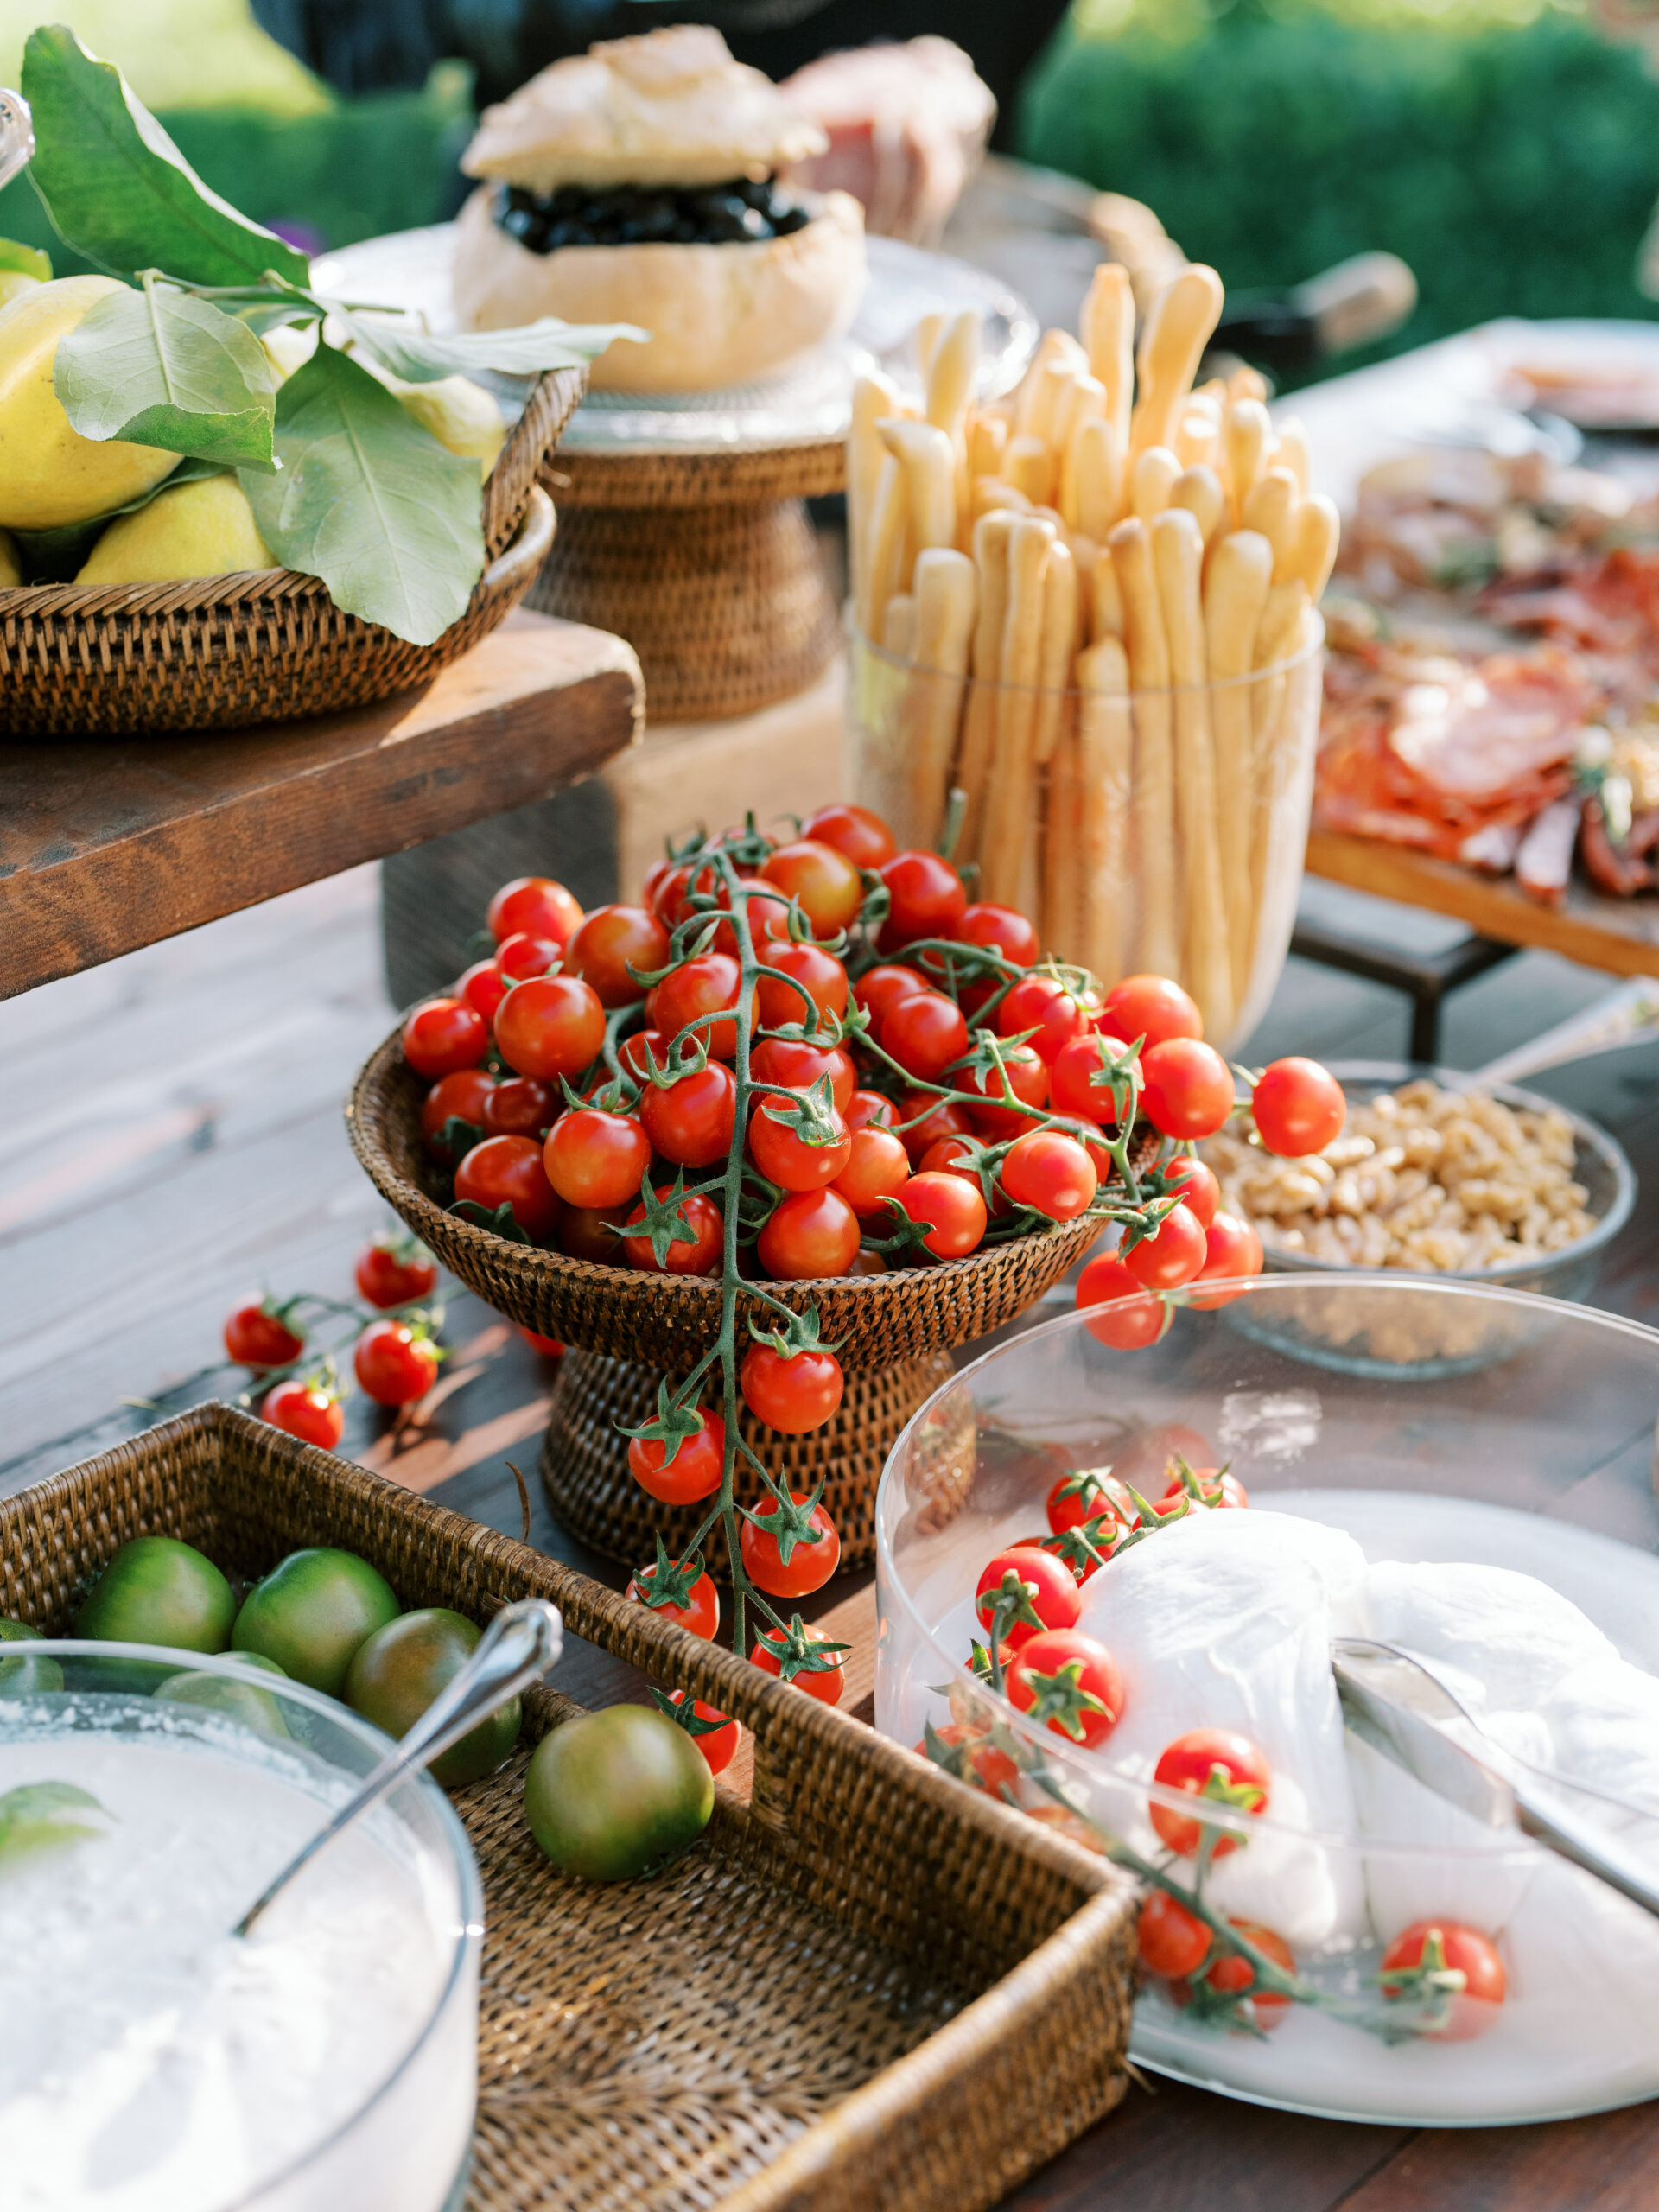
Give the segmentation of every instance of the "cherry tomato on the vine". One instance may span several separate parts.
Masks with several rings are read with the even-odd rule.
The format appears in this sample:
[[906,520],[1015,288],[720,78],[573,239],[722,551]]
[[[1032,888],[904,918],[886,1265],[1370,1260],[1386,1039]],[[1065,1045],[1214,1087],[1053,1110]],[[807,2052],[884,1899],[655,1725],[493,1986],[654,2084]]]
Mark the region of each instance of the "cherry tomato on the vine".
[[1060,1477],[1048,1492],[1045,1508],[1051,1531],[1058,1535],[1107,1512],[1126,1529],[1139,1526],[1140,1516],[1123,1484],[1107,1470],[1077,1471]]
[[516,982],[545,975],[559,960],[561,947],[551,939],[524,931],[511,934],[498,944],[494,963],[503,976]]
[[465,970],[455,986],[454,995],[467,1003],[486,1024],[492,1021],[509,987],[507,976],[493,958],[476,962]]
[[1340,1135],[1346,1117],[1346,1099],[1340,1085],[1326,1069],[1308,1058],[1292,1057],[1270,1064],[1255,1085],[1252,1096],[1252,1110],[1258,1135],[1268,1152],[1296,1158],[1320,1153]]
[[1103,1026],[1126,1039],[1143,1039],[1147,1049],[1175,1038],[1202,1039],[1203,1020],[1196,1001],[1173,981],[1153,974],[1124,977],[1108,992],[1104,1003]]
[[650,1605],[659,1618],[669,1620],[706,1640],[713,1637],[718,1628],[720,1618],[719,1595],[714,1582],[705,1568],[696,1575],[683,1604],[672,1599],[652,1605],[652,1593],[656,1580],[656,1567],[647,1567],[636,1572],[624,1592],[626,1599]]
[[556,1088],[534,1077],[514,1077],[496,1084],[484,1101],[482,1124],[486,1135],[544,1137],[563,1107]]
[[[963,1177],[983,1200],[985,1194],[971,1148],[974,1139],[949,1135],[936,1141],[922,1156],[915,1173],[921,1174],[948,1173]],[[1013,1211],[1013,1205],[999,1181],[992,1181],[989,1219],[1004,1219]]]
[[511,1205],[514,1221],[537,1243],[550,1241],[561,1219],[561,1204],[544,1172],[543,1146],[533,1138],[507,1135],[490,1138],[467,1153],[455,1172],[454,1187],[457,1201],[469,1201],[493,1213],[504,1204]]
[[854,1096],[857,1080],[853,1061],[844,1048],[814,1046],[795,1039],[766,1038],[755,1046],[751,1055],[751,1077],[757,1083],[803,1090],[813,1089],[824,1075],[830,1076],[833,1104],[844,1115]]
[[1036,928],[1027,918],[1014,908],[990,902],[975,902],[967,906],[953,934],[961,941],[1001,953],[1004,958],[1020,967],[1032,967],[1040,957],[1040,944]]
[[836,802],[819,809],[802,823],[802,838],[834,848],[861,869],[878,870],[893,856],[896,849],[892,831],[880,816],[861,806]]
[[1070,1222],[1084,1213],[1095,1198],[1097,1185],[1096,1171],[1088,1151],[1073,1139],[1053,1129],[1038,1129],[1018,1138],[1002,1159],[1000,1172],[1002,1186],[1012,1201],[1035,1210],[1057,1222]]
[[788,983],[765,974],[759,978],[756,988],[758,1018],[763,1027],[775,1029],[799,1024],[810,1033],[817,1032],[823,1014],[845,1015],[849,988],[846,970],[840,961],[815,944],[786,942],[766,946],[762,956],[766,965],[793,979]]
[[1036,1033],[1027,1040],[1051,1067],[1067,1042],[1087,1033],[1099,1014],[1099,1006],[1086,996],[1076,997],[1056,976],[1033,972],[1014,982],[997,1011],[995,1020],[999,1035],[1010,1038],[1034,1029]]
[[939,1079],[948,1067],[968,1050],[968,1027],[959,1007],[940,992],[927,991],[899,1000],[882,1020],[881,1048],[911,1076],[926,1081]]
[[960,875],[951,864],[931,852],[913,849],[898,852],[878,870],[890,896],[889,914],[879,931],[878,949],[884,955],[902,950],[904,946],[922,938],[950,938],[956,937],[967,907],[967,893]]
[[436,1348],[429,1339],[416,1334],[408,1323],[388,1319],[372,1323],[357,1341],[353,1352],[353,1369],[359,1384],[367,1396],[384,1406],[398,1407],[423,1396],[436,1379],[439,1360]]
[[[1193,1467],[1191,1471],[1205,1492],[1205,1501],[1212,1509],[1242,1510],[1249,1507],[1249,1495],[1241,1481],[1229,1471],[1220,1471],[1212,1467]],[[1178,1471],[1173,1474],[1157,1502],[1160,1510],[1182,1497],[1190,1495]]]
[[883,1021],[899,1002],[929,990],[928,982],[913,969],[887,963],[867,970],[853,987],[853,996],[857,1006],[871,1016],[871,1035],[880,1043]]
[[[1283,1993],[1256,1989],[1256,1969],[1240,1952],[1218,1955],[1202,1978],[1207,1986],[1221,1994],[1247,1996],[1255,2026],[1268,2031],[1280,2023],[1294,2000]],[[1274,1931],[1258,1923],[1230,1917],[1230,1926],[1287,1974],[1295,1971],[1293,1955],[1284,1939]]]
[[702,1069],[682,1075],[667,1086],[648,1084],[641,1093],[639,1113],[645,1134],[658,1152],[676,1165],[700,1168],[726,1160],[734,1129],[736,1082],[731,1069],[721,1060],[710,1058]]
[[1078,1311],[1109,1306],[1109,1301],[1128,1301],[1110,1306],[1109,1310],[1090,1314],[1084,1325],[1090,1334],[1113,1350],[1140,1350],[1159,1341],[1168,1327],[1169,1310],[1162,1300],[1149,1294],[1116,1254],[1101,1255],[1088,1262],[1078,1279],[1075,1300]]
[[827,938],[854,923],[864,899],[864,889],[858,865],[835,847],[806,838],[776,848],[765,862],[760,874],[785,896],[798,899],[816,935]]
[[497,1087],[496,1078],[482,1068],[470,1068],[439,1078],[422,1103],[422,1126],[428,1149],[435,1158],[451,1161],[461,1156],[458,1149],[440,1143],[440,1133],[451,1118],[488,1133],[486,1113],[488,1101]]
[[577,976],[563,976],[535,978],[514,986],[498,1011],[494,1023],[496,1043],[502,1057],[517,1073],[546,1079],[580,1075],[600,1054],[605,1037],[605,1010],[590,986]]
[[735,1015],[740,993],[741,970],[738,960],[725,952],[711,951],[692,959],[670,974],[654,991],[651,1021],[671,1043],[689,1023],[700,1022],[696,1033],[714,1058],[729,1062],[736,1052],[737,1028]]
[[875,1091],[859,1090],[855,1092],[847,1106],[841,1109],[849,1131],[854,1132],[866,1127],[880,1127],[893,1130],[899,1118],[897,1109],[890,1099]]
[[1422,2031],[1436,2041],[1470,2040],[1494,2024],[1507,1993],[1507,1974],[1491,1940],[1475,1928],[1447,1919],[1418,1921],[1397,1935],[1384,1950],[1382,1975],[1384,1999],[1401,2002],[1421,1988],[1414,1979],[1439,1962],[1443,1970],[1463,1975],[1463,1986],[1445,1999],[1446,2024]]
[[558,1249],[565,1255],[602,1265],[620,1267],[630,1264],[619,1235],[622,1217],[621,1208],[606,1211],[567,1206],[558,1226]]
[[[1198,1281],[1223,1281],[1254,1277],[1262,1272],[1265,1260],[1261,1237],[1251,1224],[1226,1211],[1217,1211],[1205,1232],[1206,1256]],[[1240,1289],[1192,1294],[1187,1302],[1199,1310],[1212,1310],[1225,1306],[1245,1294]]]
[[832,1420],[842,1401],[844,1377],[840,1363],[833,1353],[817,1348],[782,1355],[772,1345],[753,1343],[744,1355],[738,1379],[744,1401],[756,1417],[781,1434],[808,1434]]
[[1007,1674],[1007,1695],[1018,1709],[1032,1714],[1067,1742],[1093,1749],[1111,1733],[1123,1708],[1124,1691],[1121,1673],[1110,1651],[1096,1639],[1073,1628],[1033,1633],[1018,1647]]
[[955,1104],[938,1101],[934,1093],[912,1090],[906,1093],[898,1103],[898,1131],[913,1164],[918,1164],[933,1145],[947,1136],[969,1136],[973,1129],[966,1109]]
[[404,1021],[402,1041],[405,1059],[416,1073],[432,1079],[475,1066],[484,1058],[489,1043],[488,1026],[475,1007],[462,999],[439,996],[416,1007]]
[[786,1194],[760,1232],[756,1249],[762,1271],[772,1280],[802,1280],[844,1274],[859,1248],[860,1230],[857,1217],[845,1198],[831,1188]]
[[1213,1048],[1200,1040],[1176,1038],[1150,1048],[1141,1056],[1143,1080],[1142,1109],[1156,1130],[1179,1141],[1193,1141],[1215,1134],[1227,1122],[1235,1103],[1234,1078],[1225,1062]]
[[[642,1271],[687,1275],[706,1275],[720,1265],[723,1246],[723,1220],[719,1210],[708,1196],[692,1193],[680,1201],[683,1218],[693,1232],[690,1241],[677,1236],[669,1243],[666,1265],[658,1263],[649,1236],[625,1236],[621,1249],[629,1265]],[[625,1229],[644,1220],[645,1209],[642,1204],[628,1214]],[[666,1199],[672,1187],[665,1182],[657,1186],[658,1198]]]
[[[781,1559],[778,1538],[766,1524],[777,1519],[779,1509],[776,1501],[768,1497],[753,1510],[755,1519],[743,1518],[740,1527],[740,1550],[743,1568],[753,1584],[770,1597],[793,1598],[806,1595],[822,1587],[834,1575],[840,1559],[840,1539],[832,1520],[821,1503],[810,1509],[810,1522],[812,1541],[798,1540],[791,1545],[787,1562]],[[808,1492],[790,1492],[794,1505],[804,1506]]]
[[645,988],[628,974],[629,966],[642,973],[652,973],[666,966],[670,955],[669,934],[654,913],[641,906],[612,904],[596,907],[585,916],[565,949],[565,972],[587,981],[606,1008],[632,1004],[644,995]]
[[[1201,1728],[1180,1736],[1166,1747],[1155,1765],[1154,1780],[1160,1787],[1199,1799],[1214,1798],[1217,1811],[1258,1813],[1267,1809],[1272,1777],[1264,1755],[1250,1739],[1232,1731]],[[1179,1856],[1194,1856],[1199,1849],[1206,1826],[1215,1832],[1216,1821],[1189,1816],[1154,1801],[1148,1808],[1152,1825],[1166,1847]],[[1211,1857],[1217,1859],[1238,1848],[1237,1834],[1223,1829],[1211,1834]]]
[[1192,1155],[1178,1155],[1164,1163],[1163,1172],[1166,1185],[1179,1192],[1185,1206],[1206,1231],[1215,1219],[1220,1199],[1220,1188],[1217,1179],[1207,1165]]
[[648,1080],[652,1068],[665,1069],[669,1063],[667,1042],[660,1031],[650,1027],[632,1033],[620,1042],[618,1048],[618,1058],[622,1067],[635,1082],[642,1085]]
[[1129,1274],[1146,1289],[1160,1291],[1177,1288],[1198,1277],[1205,1262],[1206,1234],[1184,1203],[1178,1203],[1160,1224],[1154,1234],[1142,1238],[1120,1255]]
[[261,1417],[268,1423],[307,1443],[332,1451],[339,1443],[344,1429],[344,1410],[337,1396],[316,1382],[291,1377],[277,1384],[267,1395],[261,1408]]
[[[1093,1031],[1069,1038],[1054,1058],[1050,1084],[1050,1096],[1055,1110],[1075,1115],[1106,1128],[1117,1128],[1118,1117],[1109,1070],[1112,1062],[1121,1061],[1127,1048],[1115,1035]],[[1140,1082],[1137,1065],[1130,1066],[1119,1079],[1118,1093],[1132,1122]]]
[[896,1196],[900,1211],[912,1222],[931,1224],[923,1248],[937,1260],[953,1260],[970,1255],[982,1241],[988,1224],[986,1204],[976,1182],[951,1172],[926,1171],[915,1174]]
[[890,1211],[883,1200],[897,1197],[912,1173],[910,1160],[902,1141],[888,1128],[869,1123],[850,1132],[848,1157],[833,1185],[848,1202],[863,1225],[884,1228],[890,1222]]
[[[952,1722],[932,1731],[935,1743],[950,1751],[964,1749],[964,1772],[959,1777],[969,1785],[1001,1799],[1004,1784],[1013,1788],[1019,1782],[1020,1770],[1014,1759],[981,1734],[971,1732],[962,1724]],[[919,1757],[930,1757],[925,1736],[912,1747]]]
[[583,918],[580,904],[563,885],[545,877],[521,877],[502,886],[490,900],[486,924],[498,944],[514,933],[529,931],[563,947]]
[[978,1072],[972,1069],[958,1070],[951,1079],[957,1090],[978,1095],[987,1103],[966,1109],[976,1133],[994,1143],[1029,1134],[1038,1127],[1037,1117],[1005,1103],[1003,1074],[1015,1098],[1027,1107],[1042,1109],[1049,1096],[1050,1082],[1048,1065],[1029,1046],[1001,1047],[1002,1074],[995,1066]]
[[786,1192],[816,1191],[836,1182],[852,1156],[852,1138],[841,1116],[832,1109],[829,1118],[835,1141],[823,1144],[809,1144],[791,1125],[778,1118],[778,1109],[790,1110],[791,1103],[773,1094],[762,1095],[749,1122],[748,1151],[761,1174]]
[[1024,1588],[1025,1600],[1038,1617],[1038,1624],[1017,1618],[1003,1622],[1001,1641],[1014,1654],[1043,1630],[1070,1630],[1075,1626],[1082,1609],[1081,1592],[1071,1571],[1061,1560],[1032,1544],[1007,1547],[994,1556],[982,1572],[976,1587],[975,1611],[981,1630],[988,1636],[1009,1573],[1014,1573]]
[[[721,1774],[730,1764],[741,1741],[741,1724],[697,1699],[692,1706],[696,1721],[717,1724],[693,1733],[692,1738],[714,1775]],[[683,1689],[669,1693],[670,1701],[676,1708],[683,1707],[686,1694]]]
[[1137,1923],[1137,1944],[1141,1961],[1151,1974],[1167,1979],[1186,1979],[1196,1971],[1209,1951],[1212,1939],[1210,1929],[1165,1891],[1154,1889],[1142,1905]]
[[437,1267],[425,1247],[406,1234],[389,1234],[375,1240],[359,1254],[354,1266],[354,1278],[358,1290],[368,1303],[380,1308],[391,1308],[430,1297],[437,1284]]
[[681,1438],[673,1459],[664,1465],[665,1446],[660,1440],[634,1438],[628,1442],[627,1460],[630,1472],[645,1492],[660,1502],[675,1504],[696,1503],[718,1491],[722,1479],[725,1439],[724,1423],[719,1415],[702,1408],[702,1427],[695,1435]]
[[250,1302],[233,1310],[224,1325],[223,1337],[228,1357],[238,1364],[257,1369],[283,1366],[298,1358],[305,1348],[304,1332],[295,1330],[264,1303]]
[[[791,1677],[791,1686],[830,1706],[838,1706],[845,1682],[844,1653],[824,1652],[820,1665],[802,1669]],[[780,1678],[787,1642],[785,1633],[774,1628],[763,1628],[749,1655],[751,1663],[762,1671]]]
[[544,1171],[556,1193],[570,1205],[597,1210],[619,1207],[636,1198],[652,1160],[652,1141],[639,1118],[588,1106],[563,1113],[548,1134],[543,1149]]

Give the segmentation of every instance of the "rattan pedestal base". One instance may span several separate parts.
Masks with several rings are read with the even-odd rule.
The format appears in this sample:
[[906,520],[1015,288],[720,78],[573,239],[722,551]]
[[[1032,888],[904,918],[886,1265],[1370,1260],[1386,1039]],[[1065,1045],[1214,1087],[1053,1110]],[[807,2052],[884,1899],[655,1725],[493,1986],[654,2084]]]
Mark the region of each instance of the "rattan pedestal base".
[[[674,1551],[696,1533],[707,1505],[670,1506],[650,1498],[631,1478],[618,1421],[637,1427],[655,1414],[660,1374],[648,1366],[569,1350],[560,1363],[540,1463],[550,1507],[563,1527],[607,1554],[636,1567],[653,1557],[655,1529]],[[937,1353],[887,1368],[849,1372],[842,1404],[830,1425],[803,1437],[783,1437],[744,1414],[743,1438],[780,1480],[797,1491],[808,1491],[824,1476],[823,1502],[840,1534],[842,1567],[868,1566],[874,1559],[874,1497],[880,1470],[899,1430],[954,1370],[948,1354]],[[759,1479],[739,1457],[737,1484],[740,1503],[755,1504],[762,1493]],[[716,1574],[725,1570],[724,1547],[717,1534],[704,1554]]]

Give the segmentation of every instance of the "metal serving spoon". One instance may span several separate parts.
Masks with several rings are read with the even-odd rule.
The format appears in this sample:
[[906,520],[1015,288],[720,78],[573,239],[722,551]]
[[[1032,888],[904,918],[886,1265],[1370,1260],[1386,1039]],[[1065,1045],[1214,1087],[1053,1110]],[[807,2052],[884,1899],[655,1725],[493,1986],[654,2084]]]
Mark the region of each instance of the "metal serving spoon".
[[368,1775],[359,1789],[281,1870],[232,1931],[245,1937],[276,1897],[327,1847],[409,1775],[440,1756],[513,1695],[545,1676],[561,1656],[563,1629],[559,1611],[546,1600],[526,1599],[506,1605],[492,1620],[470,1658],[388,1757]]
[[[1364,1639],[1338,1638],[1332,1645],[1332,1666],[1346,1723],[1355,1733],[1432,1791],[1491,1827],[1516,1827],[1659,1917],[1659,1881],[1647,1866],[1553,1801],[1552,1793],[1565,1789],[1650,1823],[1655,1818],[1645,1808],[1526,1762],[1491,1744],[1471,1715],[1427,1667],[1392,1645]],[[1466,1723],[1482,1748],[1478,1751],[1446,1732],[1446,1723]]]
[[0,188],[24,168],[34,155],[35,144],[30,108],[19,92],[0,86]]

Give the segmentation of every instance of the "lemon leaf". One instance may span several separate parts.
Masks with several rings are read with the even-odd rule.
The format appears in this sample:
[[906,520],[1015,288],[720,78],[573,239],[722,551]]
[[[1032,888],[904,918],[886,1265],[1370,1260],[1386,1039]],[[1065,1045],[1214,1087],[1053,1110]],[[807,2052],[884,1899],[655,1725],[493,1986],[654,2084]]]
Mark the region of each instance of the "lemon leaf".
[[35,277],[42,283],[51,281],[52,264],[48,255],[39,249],[7,238],[0,237],[0,271],[22,273]]
[[337,302],[327,302],[331,312],[338,316],[355,342],[374,354],[396,376],[410,383],[437,381],[455,374],[535,375],[548,371],[586,365],[618,338],[645,341],[651,334],[632,325],[578,326],[550,317],[512,329],[433,334],[367,313],[351,311]]
[[85,437],[148,445],[223,464],[273,471],[272,436],[276,384],[268,356],[246,325],[188,293],[147,280],[140,289],[111,295],[98,302],[58,344],[54,386],[73,427]]

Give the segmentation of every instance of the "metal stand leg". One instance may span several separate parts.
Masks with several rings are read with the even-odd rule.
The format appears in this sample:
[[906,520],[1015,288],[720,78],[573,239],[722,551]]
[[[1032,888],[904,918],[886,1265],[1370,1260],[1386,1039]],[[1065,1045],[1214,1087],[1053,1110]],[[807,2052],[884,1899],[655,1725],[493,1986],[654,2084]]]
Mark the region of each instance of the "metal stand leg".
[[1291,953],[1344,972],[1354,974],[1406,993],[1412,1001],[1410,1058],[1430,1065],[1438,1062],[1441,1007],[1449,992],[1516,956],[1520,949],[1471,934],[1438,953],[1408,953],[1305,920],[1298,922],[1291,940]]

